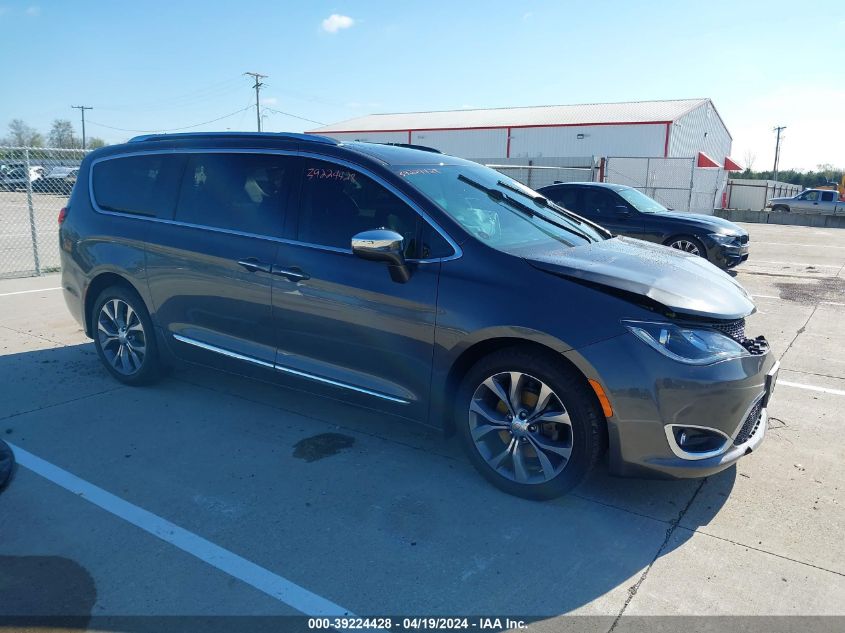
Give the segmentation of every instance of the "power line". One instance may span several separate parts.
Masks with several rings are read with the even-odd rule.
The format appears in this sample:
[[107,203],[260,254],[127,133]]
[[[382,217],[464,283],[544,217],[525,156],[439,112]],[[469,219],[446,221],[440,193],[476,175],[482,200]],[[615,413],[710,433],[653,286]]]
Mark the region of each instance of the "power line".
[[91,110],[94,108],[90,106],[70,106],[74,109],[79,109],[81,112],[82,136],[82,149],[85,150],[86,148],[86,139],[85,116],[85,110]]
[[325,125],[325,123],[300,116],[265,106],[264,110],[280,114],[297,119],[316,124],[321,125]]
[[777,181],[778,173],[780,150],[781,136],[781,132],[786,129],[786,126],[778,126],[772,129],[777,132],[776,140],[776,144],[774,161],[773,172],[773,180]]
[[253,77],[255,82],[253,86],[255,90],[255,104],[257,127],[257,131],[261,133],[261,120],[259,102],[259,97],[260,87],[264,85],[259,80],[269,76],[254,72],[245,72],[244,75],[248,75]]
[[252,108],[254,106],[250,105],[246,107],[214,119],[191,125],[182,127],[166,129],[145,130],[120,128],[92,121],[89,123],[102,127],[118,131],[138,133],[151,133],[170,132],[191,129],[225,119]]

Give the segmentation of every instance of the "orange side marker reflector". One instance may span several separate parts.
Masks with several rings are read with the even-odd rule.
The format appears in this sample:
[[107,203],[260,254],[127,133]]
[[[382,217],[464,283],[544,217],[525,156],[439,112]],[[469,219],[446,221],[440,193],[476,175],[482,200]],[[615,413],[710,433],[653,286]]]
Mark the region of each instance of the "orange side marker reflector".
[[593,379],[589,379],[589,384],[593,389],[602,407],[605,417],[609,417],[613,415],[613,411],[609,400],[600,383]]

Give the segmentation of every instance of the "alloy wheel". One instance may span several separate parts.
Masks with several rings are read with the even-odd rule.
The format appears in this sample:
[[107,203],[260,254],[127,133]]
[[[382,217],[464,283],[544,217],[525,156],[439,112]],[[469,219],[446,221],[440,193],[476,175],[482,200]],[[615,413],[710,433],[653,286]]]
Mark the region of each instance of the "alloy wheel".
[[670,244],[671,247],[697,256],[701,256],[701,252],[696,244],[690,241],[686,240],[677,240]]
[[508,479],[521,484],[540,484],[551,480],[561,473],[569,462],[573,448],[573,429],[570,417],[557,394],[546,383],[528,374],[512,371],[498,373],[487,378],[475,390],[469,408],[470,433],[476,449],[492,469]]
[[146,334],[140,317],[126,301],[114,298],[108,300],[102,305],[98,318],[98,338],[104,357],[114,370],[123,375],[130,376],[136,373],[141,369],[146,352]]

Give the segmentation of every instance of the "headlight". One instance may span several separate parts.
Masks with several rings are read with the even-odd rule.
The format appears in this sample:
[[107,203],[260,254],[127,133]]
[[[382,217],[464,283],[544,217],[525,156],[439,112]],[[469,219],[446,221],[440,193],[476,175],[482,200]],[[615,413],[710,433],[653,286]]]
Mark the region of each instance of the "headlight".
[[725,246],[731,245],[739,239],[739,235],[723,234],[709,234],[709,237],[719,244]]
[[664,355],[679,362],[695,365],[705,365],[749,355],[747,350],[734,340],[717,330],[683,327],[668,323],[655,322],[623,321],[623,325],[641,340]]

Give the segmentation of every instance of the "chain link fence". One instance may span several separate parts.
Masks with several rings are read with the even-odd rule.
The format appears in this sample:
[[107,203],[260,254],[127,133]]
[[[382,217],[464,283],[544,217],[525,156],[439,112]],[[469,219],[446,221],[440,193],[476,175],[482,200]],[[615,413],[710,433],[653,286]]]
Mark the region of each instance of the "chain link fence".
[[16,147],[0,146],[0,278],[39,275],[59,270],[58,226],[57,219],[60,209],[65,206],[77,176],[79,166],[86,152],[82,150]]
[[598,160],[594,157],[579,157],[535,158],[531,159],[530,158],[475,158],[469,159],[501,172],[535,190],[541,187],[562,182],[588,182],[596,180]]
[[670,209],[708,214],[713,214],[727,181],[727,173],[724,169],[696,167],[696,158],[611,157],[605,159],[603,182],[632,186]]

